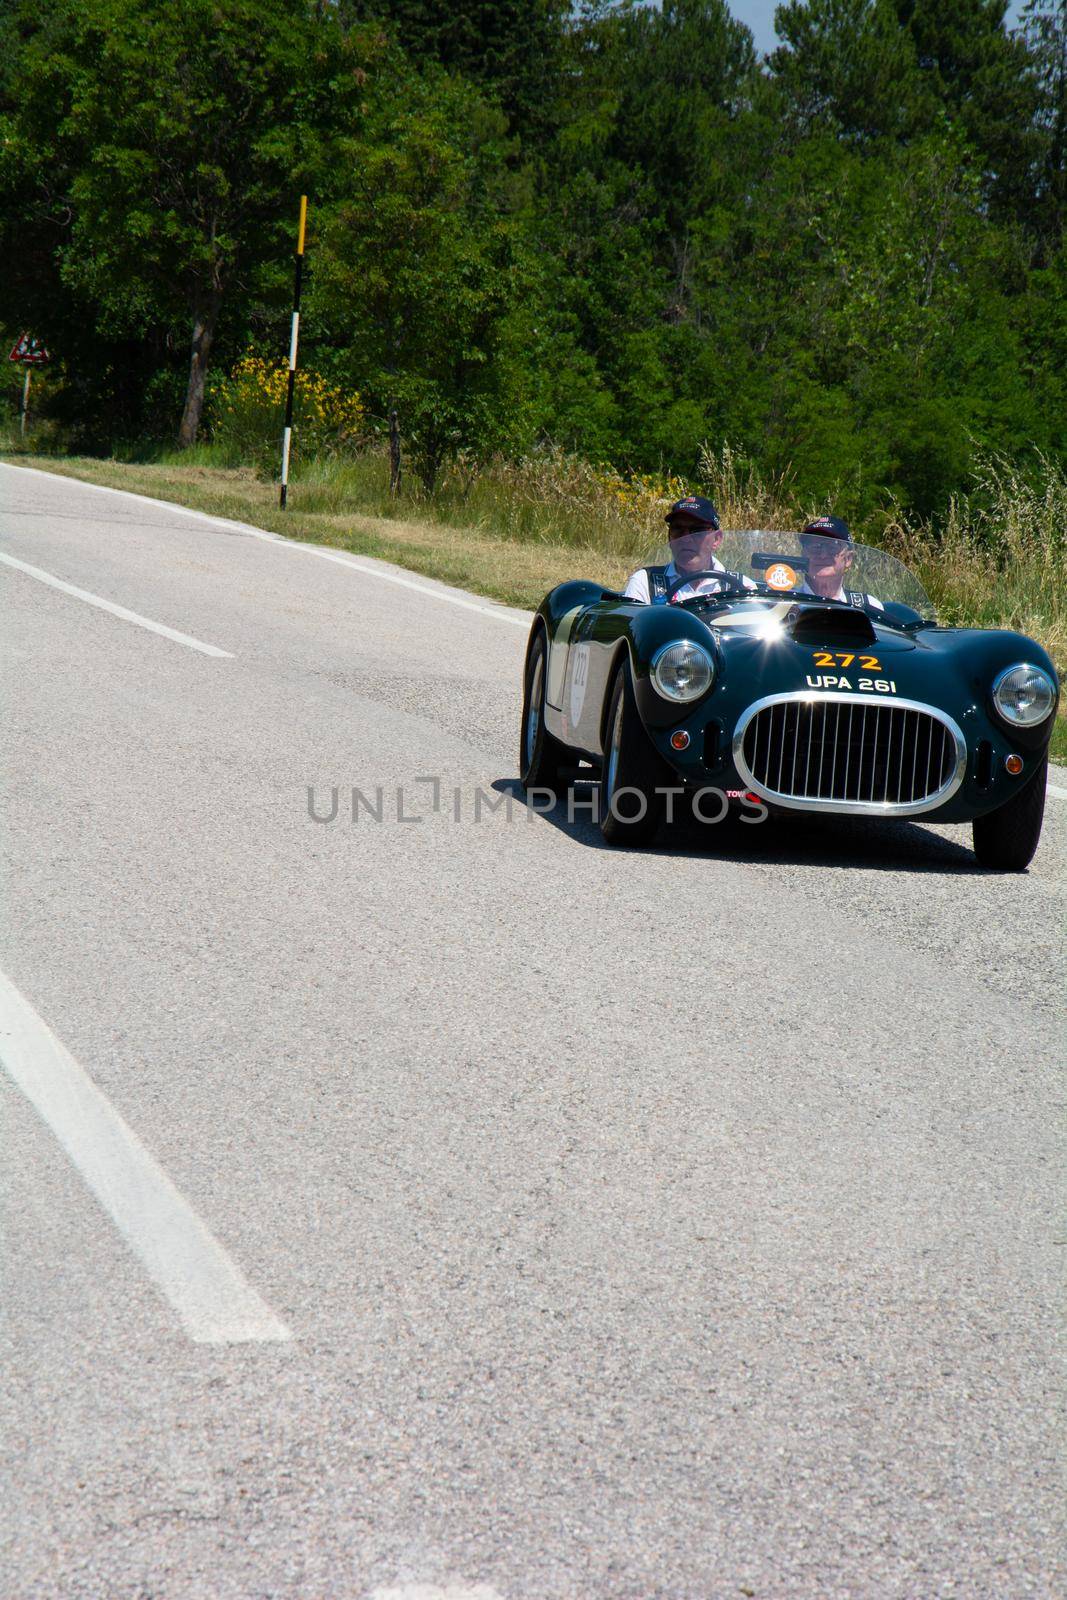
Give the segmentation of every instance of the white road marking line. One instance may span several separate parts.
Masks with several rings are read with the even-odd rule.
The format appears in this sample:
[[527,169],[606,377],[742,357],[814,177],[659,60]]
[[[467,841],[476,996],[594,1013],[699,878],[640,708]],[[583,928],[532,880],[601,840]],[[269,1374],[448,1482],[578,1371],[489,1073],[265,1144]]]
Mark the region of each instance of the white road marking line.
[[380,565],[312,544],[296,541],[233,519],[222,518],[162,499],[91,483],[65,474],[46,473],[40,469],[13,467],[17,471],[31,473],[51,479],[75,483],[81,488],[105,494],[117,495],[155,507],[159,507],[274,544],[287,550],[330,560],[375,578],[414,590],[424,595],[528,630],[534,615],[450,593],[429,583],[382,570]]
[[1047,793],[1057,798],[1063,799],[1067,800],[1067,789],[1062,788],[1052,784],[1047,784]]
[[382,1588],[375,1588],[369,1600],[504,1600],[496,1590],[485,1584],[468,1585],[461,1583],[448,1583],[443,1586],[419,1582],[415,1582]]
[[0,972],[0,1062],[62,1146],[83,1179],[177,1313],[192,1341],[210,1344],[289,1340],[293,1335],[258,1294],[127,1124],[10,980]]
[[77,598],[97,608],[212,657],[233,659],[232,654],[141,615],[71,584],[1,551],[0,561],[62,592]]

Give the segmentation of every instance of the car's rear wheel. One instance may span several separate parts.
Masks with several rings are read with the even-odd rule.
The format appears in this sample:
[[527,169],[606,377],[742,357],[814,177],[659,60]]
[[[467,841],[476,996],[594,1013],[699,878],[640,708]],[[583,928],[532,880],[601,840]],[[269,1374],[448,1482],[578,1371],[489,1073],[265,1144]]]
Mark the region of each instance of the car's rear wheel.
[[558,795],[564,785],[562,771],[567,755],[566,749],[548,730],[545,723],[545,705],[547,681],[547,645],[544,630],[540,628],[528,656],[524,686],[524,697],[520,741],[520,778],[525,790],[539,788]]
[[614,845],[642,845],[652,841],[662,819],[665,801],[659,790],[677,786],[671,772],[651,743],[640,718],[628,665],[625,661],[615,675],[609,702],[605,747],[600,786],[600,830],[606,841]]
[[1047,780],[1047,755],[1026,784],[1004,805],[993,812],[974,820],[972,826],[974,852],[980,864],[995,871],[1022,872],[1033,858],[1041,836]]

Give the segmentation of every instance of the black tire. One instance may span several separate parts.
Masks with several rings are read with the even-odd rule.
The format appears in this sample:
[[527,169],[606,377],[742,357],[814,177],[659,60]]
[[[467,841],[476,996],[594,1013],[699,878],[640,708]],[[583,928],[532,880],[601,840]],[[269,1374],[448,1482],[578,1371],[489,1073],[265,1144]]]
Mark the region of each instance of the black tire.
[[641,846],[653,841],[663,816],[664,798],[656,790],[677,785],[670,770],[652,745],[642,723],[636,703],[628,662],[624,662],[615,675],[610,696],[600,786],[600,831],[606,842],[615,845]]
[[520,740],[520,778],[524,789],[544,789],[558,796],[565,785],[561,775],[567,758],[566,748],[546,729],[544,713],[547,678],[547,649],[545,632],[540,628],[527,658]]
[[974,820],[972,826],[974,852],[980,864],[993,870],[1008,872],[1021,872],[1028,866],[1034,855],[1041,836],[1047,780],[1047,754],[1038,768],[1022,788],[1004,805],[993,812]]

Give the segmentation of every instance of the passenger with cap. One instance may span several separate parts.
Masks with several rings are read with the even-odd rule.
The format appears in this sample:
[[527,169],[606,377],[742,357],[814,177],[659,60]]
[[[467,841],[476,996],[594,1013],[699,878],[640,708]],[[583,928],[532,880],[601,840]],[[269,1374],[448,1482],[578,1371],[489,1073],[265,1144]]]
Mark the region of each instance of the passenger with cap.
[[807,564],[806,580],[799,585],[795,592],[843,602],[862,609],[867,606],[883,611],[884,605],[876,596],[845,588],[845,578],[854,561],[855,547],[849,526],[843,519],[833,516],[822,516],[808,523],[798,536]]
[[[672,560],[666,566],[640,568],[630,576],[624,592],[626,598],[641,603],[664,604],[671,598],[682,601],[700,594],[716,594],[724,587],[709,575],[719,571],[747,588],[756,588],[751,579],[739,574],[728,574],[716,553],[722,543],[723,536],[715,506],[708,500],[699,496],[687,496],[672,505],[666,515]],[[670,589],[688,574],[705,574],[692,584],[683,584],[672,597]]]

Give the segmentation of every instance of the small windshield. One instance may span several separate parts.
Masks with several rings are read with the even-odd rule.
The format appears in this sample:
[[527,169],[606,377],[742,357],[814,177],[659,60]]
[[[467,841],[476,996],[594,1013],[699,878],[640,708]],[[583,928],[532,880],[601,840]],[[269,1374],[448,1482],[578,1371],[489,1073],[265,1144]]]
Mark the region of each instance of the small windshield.
[[[714,556],[726,569],[747,576],[759,584],[762,596],[816,593],[829,597],[847,591],[868,593],[883,604],[896,601],[911,608],[927,619],[934,616],[933,605],[918,579],[902,563],[884,551],[861,544],[845,547],[842,541],[822,540],[808,541],[808,555],[798,533],[768,530],[741,532],[727,530]],[[672,560],[672,550],[666,542],[652,553],[645,565],[666,567]]]

